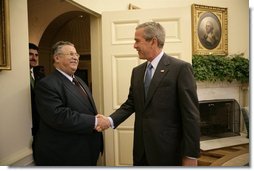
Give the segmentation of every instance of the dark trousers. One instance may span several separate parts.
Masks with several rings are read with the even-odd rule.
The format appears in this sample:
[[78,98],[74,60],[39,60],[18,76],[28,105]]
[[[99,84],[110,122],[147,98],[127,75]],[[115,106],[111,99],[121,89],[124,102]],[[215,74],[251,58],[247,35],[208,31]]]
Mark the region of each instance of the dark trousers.
[[148,162],[147,161],[145,153],[144,153],[141,159],[142,160],[136,161],[135,160],[133,165],[136,166],[149,166]]

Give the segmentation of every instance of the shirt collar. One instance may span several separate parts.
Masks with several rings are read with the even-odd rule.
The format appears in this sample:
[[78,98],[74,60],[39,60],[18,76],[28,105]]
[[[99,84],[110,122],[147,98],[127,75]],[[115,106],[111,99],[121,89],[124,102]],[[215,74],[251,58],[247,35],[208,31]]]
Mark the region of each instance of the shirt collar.
[[72,82],[73,81],[73,77],[70,76],[61,70],[57,68],[56,69],[61,73],[68,79]]
[[160,55],[157,55],[151,62],[152,67],[153,65],[154,71],[156,69],[158,64],[164,53],[162,50],[159,54]]

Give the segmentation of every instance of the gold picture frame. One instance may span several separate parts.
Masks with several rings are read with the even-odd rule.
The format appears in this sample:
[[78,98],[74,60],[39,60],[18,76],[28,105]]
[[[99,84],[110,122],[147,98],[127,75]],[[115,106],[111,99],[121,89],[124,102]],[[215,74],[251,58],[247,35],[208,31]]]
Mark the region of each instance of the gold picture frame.
[[10,70],[11,68],[11,63],[10,46],[10,38],[9,15],[9,0],[1,0],[0,5],[1,10],[0,25],[0,33],[1,31],[0,40],[0,47],[1,45],[0,54],[0,71],[3,70]]
[[192,4],[192,43],[193,55],[227,55],[228,53],[228,19],[227,8],[224,8],[209,6],[200,5],[196,4]]

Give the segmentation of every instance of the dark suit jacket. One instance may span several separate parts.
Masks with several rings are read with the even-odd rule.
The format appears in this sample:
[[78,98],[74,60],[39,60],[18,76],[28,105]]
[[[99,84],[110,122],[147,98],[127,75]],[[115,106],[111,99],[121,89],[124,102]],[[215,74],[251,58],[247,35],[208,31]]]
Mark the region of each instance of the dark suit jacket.
[[128,98],[122,106],[111,115],[115,128],[135,111],[133,159],[135,163],[140,161],[144,153],[145,153],[148,164],[161,166],[166,165],[180,165],[183,156],[198,157],[200,150],[199,137],[200,139],[199,119],[198,100],[196,90],[196,84],[192,72],[192,68],[190,64],[164,54],[157,67],[151,82],[147,98],[145,101],[144,89],[144,85],[143,81],[147,63],[144,63],[134,68],[132,74]]
[[[31,95],[31,99],[32,115],[32,135],[35,136],[38,131],[39,127],[39,123],[40,121],[38,112],[36,106],[35,102],[35,98],[34,87],[33,88],[31,84],[30,85]],[[34,84],[36,85],[39,80],[45,77],[44,71],[44,67],[42,66],[37,66],[33,68],[34,80],[35,80]]]
[[41,120],[40,121],[40,127],[35,145],[35,161],[36,165],[53,165],[58,166],[67,165],[71,166],[76,165],[96,165],[99,154],[102,149],[102,134],[94,130],[95,122],[95,116],[97,112],[92,96],[87,86],[81,79],[76,77],[80,82],[86,91],[89,97],[82,95],[75,85],[62,74],[56,70],[51,74],[43,79],[36,85],[35,89],[36,103]]

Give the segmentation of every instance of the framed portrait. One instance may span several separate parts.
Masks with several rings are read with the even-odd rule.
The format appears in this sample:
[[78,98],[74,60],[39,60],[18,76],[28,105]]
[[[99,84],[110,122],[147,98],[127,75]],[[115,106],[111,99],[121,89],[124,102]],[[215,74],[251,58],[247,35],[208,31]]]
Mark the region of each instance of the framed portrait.
[[193,54],[200,55],[212,55],[210,54],[219,55],[227,55],[228,53],[228,29],[227,8],[222,8],[218,7],[208,6],[193,4],[192,7],[192,44]]
[[0,33],[1,31],[0,40],[0,47],[1,45],[0,54],[0,71],[3,70],[10,70],[11,68],[11,64],[10,47],[10,36],[9,19],[9,0],[0,0],[1,15],[0,20]]

